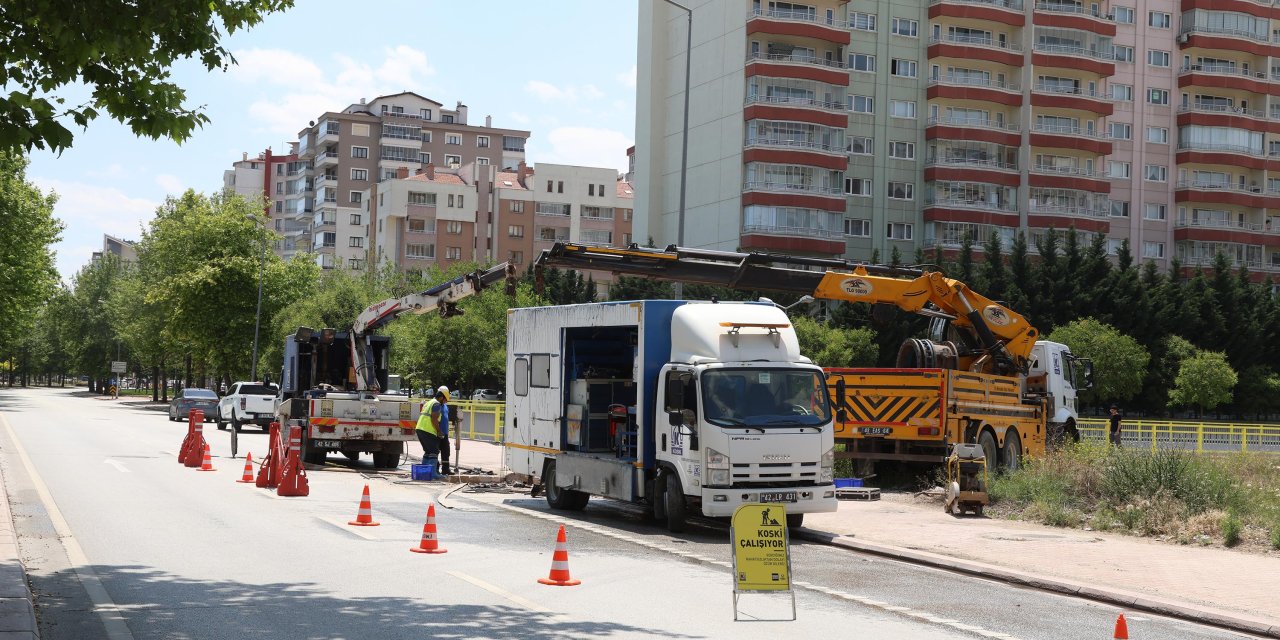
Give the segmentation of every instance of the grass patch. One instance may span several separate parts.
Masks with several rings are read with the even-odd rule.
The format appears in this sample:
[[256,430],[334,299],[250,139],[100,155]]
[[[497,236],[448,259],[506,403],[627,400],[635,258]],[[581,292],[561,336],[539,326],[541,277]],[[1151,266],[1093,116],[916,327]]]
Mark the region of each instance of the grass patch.
[[1051,453],[1040,459],[1027,460],[1019,470],[991,478],[990,494],[995,512],[1059,527],[1088,527],[1100,531],[1119,530],[1139,535],[1166,537],[1188,544],[1258,544],[1269,538],[1270,545],[1280,550],[1280,457],[1260,453],[1204,454],[1168,449],[1155,450],[1119,449],[1095,442],[1082,442]]

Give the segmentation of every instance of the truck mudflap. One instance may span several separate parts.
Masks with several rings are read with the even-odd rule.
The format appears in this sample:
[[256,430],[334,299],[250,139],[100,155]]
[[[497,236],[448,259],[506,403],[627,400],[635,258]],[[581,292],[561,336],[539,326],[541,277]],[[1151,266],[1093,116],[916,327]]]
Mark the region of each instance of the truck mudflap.
[[834,485],[824,485],[759,489],[751,488],[701,488],[701,509],[704,515],[710,517],[730,517],[738,507],[750,503],[781,503],[785,505],[787,513],[816,513],[836,511],[838,506]]

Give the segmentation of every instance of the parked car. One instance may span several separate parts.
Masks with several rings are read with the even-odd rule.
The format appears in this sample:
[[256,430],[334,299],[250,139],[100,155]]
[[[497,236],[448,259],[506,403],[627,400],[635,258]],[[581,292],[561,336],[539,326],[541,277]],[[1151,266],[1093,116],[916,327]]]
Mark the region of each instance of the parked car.
[[168,416],[171,421],[187,420],[191,410],[198,409],[204,412],[204,422],[218,421],[218,395],[211,390],[200,388],[184,388],[171,400],[168,411]]
[[238,432],[243,424],[255,424],[266,430],[275,419],[275,403],[278,389],[273,385],[256,382],[236,382],[230,389],[229,393],[219,401],[218,429],[225,429],[229,423],[234,430]]
[[477,389],[471,394],[470,399],[474,401],[501,401],[503,397],[503,392],[496,389],[491,389],[484,388],[480,389]]

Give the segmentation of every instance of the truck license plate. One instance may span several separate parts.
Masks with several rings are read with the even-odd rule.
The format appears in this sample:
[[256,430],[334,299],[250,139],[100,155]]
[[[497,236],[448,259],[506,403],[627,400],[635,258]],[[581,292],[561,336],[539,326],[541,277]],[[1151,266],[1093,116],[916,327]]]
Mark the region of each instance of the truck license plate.
[[858,431],[865,436],[883,436],[890,435],[892,431],[892,427],[861,427]]
[[796,492],[779,492],[763,493],[760,494],[760,501],[766,503],[797,502],[797,496]]
[[338,440],[321,440],[317,439],[310,442],[317,447],[321,447],[337,449],[341,446]]

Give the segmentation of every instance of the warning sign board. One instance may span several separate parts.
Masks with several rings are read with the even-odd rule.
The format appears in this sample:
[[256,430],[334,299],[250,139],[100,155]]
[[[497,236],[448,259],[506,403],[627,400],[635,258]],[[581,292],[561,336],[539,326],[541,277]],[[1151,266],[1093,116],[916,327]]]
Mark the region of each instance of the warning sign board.
[[785,591],[791,589],[788,537],[784,504],[771,503],[767,504],[752,503],[743,505],[737,509],[732,517],[731,526],[734,556],[735,591]]

